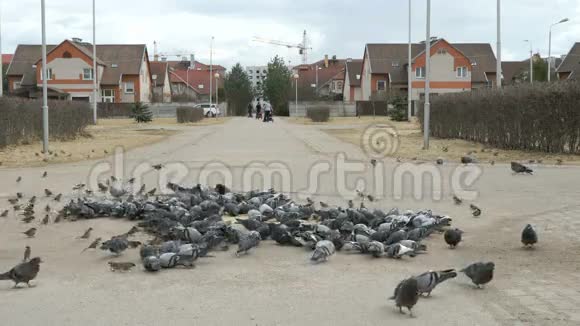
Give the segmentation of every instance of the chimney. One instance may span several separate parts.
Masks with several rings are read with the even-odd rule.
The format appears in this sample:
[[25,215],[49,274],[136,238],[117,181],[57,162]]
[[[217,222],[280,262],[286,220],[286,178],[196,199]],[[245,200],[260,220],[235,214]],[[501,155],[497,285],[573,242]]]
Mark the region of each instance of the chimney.
[[325,68],[328,68],[329,66],[328,55],[325,55],[324,60],[324,64]]

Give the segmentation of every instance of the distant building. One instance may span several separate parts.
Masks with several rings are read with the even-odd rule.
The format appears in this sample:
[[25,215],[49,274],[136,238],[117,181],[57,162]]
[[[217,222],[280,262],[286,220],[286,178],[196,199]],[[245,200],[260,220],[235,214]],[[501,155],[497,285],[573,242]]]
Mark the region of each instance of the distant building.
[[154,61],[150,63],[151,69],[153,89],[153,101],[158,102],[168,103],[172,101],[171,86],[169,75],[169,66],[167,62]]
[[559,80],[578,80],[580,73],[580,42],[576,42],[573,46],[556,70]]
[[292,68],[293,74],[298,74],[298,86],[302,91],[304,99],[304,93],[311,93],[312,97],[328,97],[332,99],[342,99],[345,79],[346,59],[337,59],[335,55],[331,58],[325,55],[325,58],[311,64],[301,64]]
[[[152,83],[149,62],[146,45],[142,44],[128,45],[96,45],[98,94],[97,101],[102,102],[121,103],[150,102],[152,95]],[[47,45],[47,72],[48,93],[49,97],[70,100],[93,101],[93,79],[96,75],[93,71],[93,63],[92,44],[86,43],[79,39],[64,41],[57,45]],[[7,74],[9,85],[9,92],[33,98],[40,97],[43,80],[42,72],[41,45],[19,45],[16,50],[12,61],[8,69]]]
[[268,66],[250,66],[246,67],[246,73],[247,73],[253,88],[255,89],[259,89],[263,84],[267,77],[268,71]]
[[223,88],[226,70],[222,65],[212,65],[210,73],[210,66],[197,61],[192,64],[188,61],[167,61],[169,68],[169,79],[171,83],[172,101],[187,102],[202,102],[209,101],[210,87],[210,75],[212,79],[212,96],[215,100],[216,83],[215,74],[221,75],[217,80],[217,84],[218,88]]
[[361,80],[361,76],[363,60],[358,59],[356,60],[347,60],[346,64],[345,77],[343,92],[343,102],[352,102],[361,101],[362,99]]

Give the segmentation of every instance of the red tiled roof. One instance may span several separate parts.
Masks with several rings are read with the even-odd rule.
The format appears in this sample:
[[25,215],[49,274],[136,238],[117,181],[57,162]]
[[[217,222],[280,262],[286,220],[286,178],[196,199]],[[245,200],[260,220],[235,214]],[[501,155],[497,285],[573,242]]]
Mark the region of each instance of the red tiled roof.
[[[210,90],[209,82],[210,74],[210,70],[198,70],[193,69],[189,70],[176,70],[170,71],[170,83],[183,83],[187,84],[198,93],[204,95],[208,95]],[[220,78],[218,81],[220,89],[223,86],[224,74],[220,71]],[[214,86],[215,88],[215,77],[213,77]],[[215,71],[211,73],[215,75]]]
[[2,54],[2,63],[5,64],[9,64],[11,62],[14,55],[12,54]]
[[344,60],[337,60],[334,62],[329,60],[329,67],[324,67],[324,61],[320,61],[309,65],[302,65],[294,67],[298,72],[299,77],[298,84],[301,87],[310,87],[316,83],[316,68],[318,65],[318,86],[319,88],[332,80],[344,80],[345,65],[346,61]]

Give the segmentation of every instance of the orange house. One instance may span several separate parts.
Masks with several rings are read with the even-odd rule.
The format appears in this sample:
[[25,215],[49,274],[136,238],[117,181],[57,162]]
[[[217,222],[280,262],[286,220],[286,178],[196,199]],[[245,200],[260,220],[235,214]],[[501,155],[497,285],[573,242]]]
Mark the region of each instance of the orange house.
[[[96,50],[97,74],[93,70],[92,44],[85,43],[78,39],[64,41],[58,45],[47,45],[47,81],[50,97],[70,100],[93,101],[93,84],[96,77],[98,88],[97,101],[119,103],[150,102],[152,94],[152,82],[146,45],[97,45]],[[14,58],[7,72],[10,92],[31,97],[39,97],[43,81],[41,53],[41,45],[19,45],[15,51]]]

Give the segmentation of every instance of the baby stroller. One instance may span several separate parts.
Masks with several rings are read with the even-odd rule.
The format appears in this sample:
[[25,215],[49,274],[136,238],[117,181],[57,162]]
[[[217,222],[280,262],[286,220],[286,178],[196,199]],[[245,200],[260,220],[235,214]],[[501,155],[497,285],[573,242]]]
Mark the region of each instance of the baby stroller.
[[270,111],[265,111],[264,113],[264,117],[263,122],[274,122],[272,114],[272,113],[271,109]]

